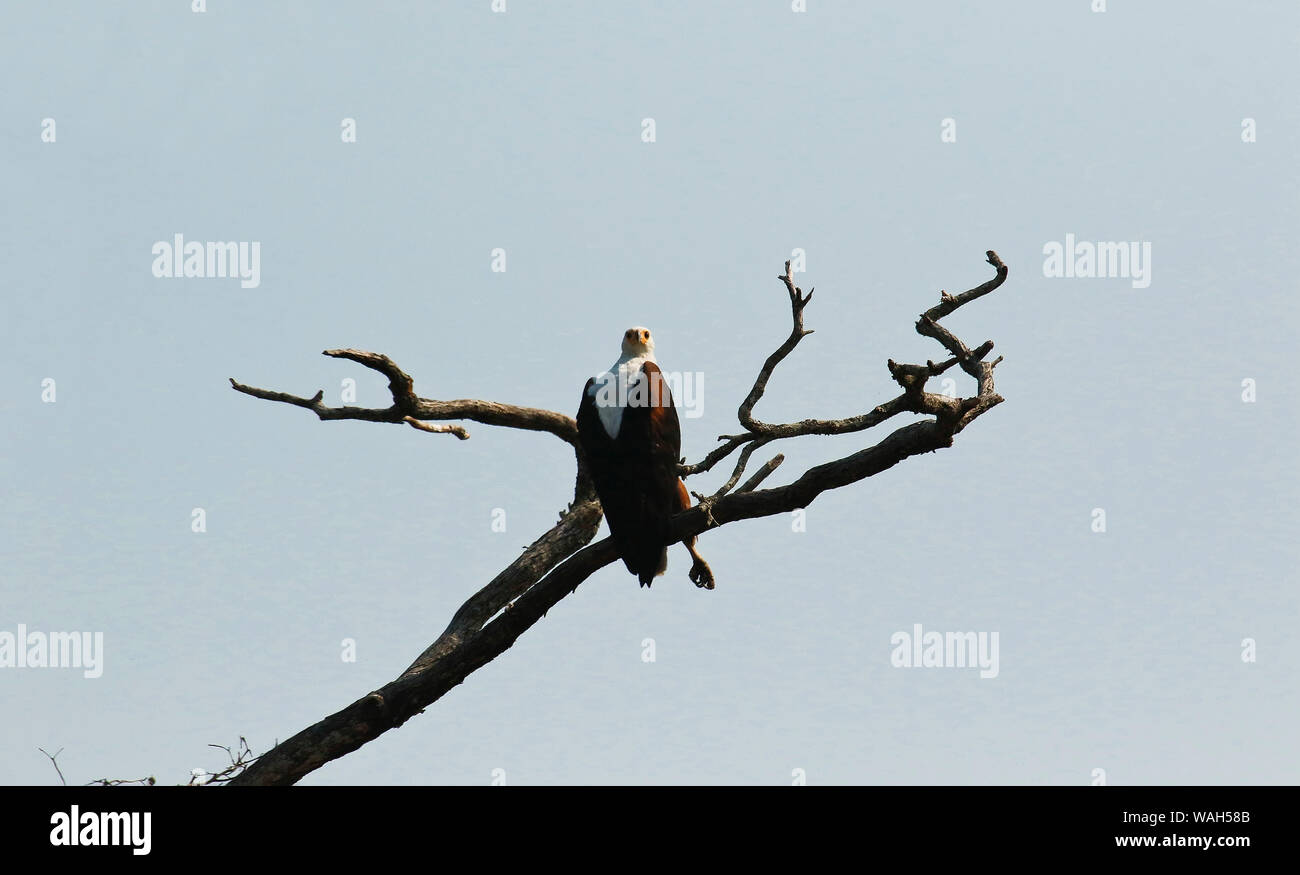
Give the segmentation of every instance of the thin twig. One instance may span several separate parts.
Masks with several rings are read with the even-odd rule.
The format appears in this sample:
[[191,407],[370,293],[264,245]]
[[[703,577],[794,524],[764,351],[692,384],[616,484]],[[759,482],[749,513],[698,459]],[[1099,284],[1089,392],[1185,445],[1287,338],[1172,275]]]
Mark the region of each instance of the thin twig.
[[67,786],[67,782],[57,762],[57,757],[63,752],[64,748],[60,748],[55,754],[51,755],[42,748],[38,748],[38,750],[49,758],[57,773],[63,786]]

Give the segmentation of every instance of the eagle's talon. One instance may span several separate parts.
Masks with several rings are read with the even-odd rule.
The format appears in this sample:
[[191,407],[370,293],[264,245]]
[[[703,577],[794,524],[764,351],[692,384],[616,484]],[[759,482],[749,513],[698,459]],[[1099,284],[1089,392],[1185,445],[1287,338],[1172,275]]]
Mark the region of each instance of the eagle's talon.
[[689,578],[697,587],[711,590],[715,588],[715,583],[711,571],[706,563],[701,561],[695,563],[689,573]]

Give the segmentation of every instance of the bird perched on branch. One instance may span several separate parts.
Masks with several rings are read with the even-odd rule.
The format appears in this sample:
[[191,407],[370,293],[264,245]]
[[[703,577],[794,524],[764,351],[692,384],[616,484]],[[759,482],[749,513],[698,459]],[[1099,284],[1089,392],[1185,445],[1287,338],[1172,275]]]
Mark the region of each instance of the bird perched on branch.
[[[654,355],[654,342],[648,329],[640,326],[628,329],[622,337],[621,355],[609,370],[586,382],[576,419],[580,443],[619,555],[627,568],[646,587],[666,570],[671,517],[691,506],[689,493],[677,474],[681,440],[678,415],[668,385]],[[695,548],[695,536],[682,540],[694,561],[688,577],[700,588],[714,589],[713,574]]]

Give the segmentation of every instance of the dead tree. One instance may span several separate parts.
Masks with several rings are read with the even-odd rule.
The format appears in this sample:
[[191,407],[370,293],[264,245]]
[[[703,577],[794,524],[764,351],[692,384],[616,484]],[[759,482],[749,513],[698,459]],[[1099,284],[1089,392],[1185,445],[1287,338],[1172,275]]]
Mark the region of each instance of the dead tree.
[[[470,437],[464,427],[446,422],[458,420],[550,433],[575,449],[576,473],[573,499],[555,525],[460,607],[440,636],[396,679],[273,747],[229,782],[233,785],[287,785],[406,722],[507,649],[524,632],[593,573],[618,559],[610,537],[592,544],[603,514],[585,471],[574,418],[562,413],[479,400],[434,401],[416,395],[412,379],[384,354],[337,348],[323,354],[354,361],[388,376],[393,403],[388,408],[328,407],[321,392],[306,398],[231,382],[233,389],[255,397],[308,408],[322,420],[357,420],[407,424],[426,431]],[[843,419],[812,419],[780,424],[762,422],[752,415],[774,370],[811,330],[804,330],[804,311],[813,294],[796,287],[789,261],[781,278],[789,296],[792,324],[790,335],[767,359],[737,413],[741,432],[719,437],[720,444],[697,463],[680,465],[682,477],[703,474],[740,449],[733,471],[722,486],[674,518],[670,544],[718,526],[807,507],[823,491],[843,487],[881,472],[909,457],[950,446],[956,434],[1003,399],[994,390],[993,370],[1002,357],[987,362],[992,340],[970,349],[939,321],[967,303],[993,291],[1004,282],[1009,271],[994,251],[987,251],[987,261],[997,270],[994,278],[955,297],[941,291],[941,301],[920,315],[915,330],[940,342],[950,357],[917,365],[887,361],[889,373],[903,391],[866,413]],[[899,428],[876,444],[809,469],[785,486],[757,489],[784,459],[776,454],[736,489],[754,452],[775,441],[807,435],[837,435],[867,430],[905,412],[928,417]],[[975,393],[967,398],[925,392],[926,381],[957,365],[975,380]]]

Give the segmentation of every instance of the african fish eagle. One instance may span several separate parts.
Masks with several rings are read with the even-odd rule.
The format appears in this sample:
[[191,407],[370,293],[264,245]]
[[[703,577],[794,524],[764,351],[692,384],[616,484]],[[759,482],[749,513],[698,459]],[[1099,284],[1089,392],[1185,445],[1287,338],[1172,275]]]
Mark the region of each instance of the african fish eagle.
[[[654,342],[648,329],[640,326],[628,329],[623,336],[620,356],[608,371],[586,381],[576,419],[579,438],[592,479],[619,554],[627,568],[646,587],[666,570],[671,517],[690,507],[690,495],[677,474],[681,442],[679,421],[670,390],[654,355]],[[700,588],[714,589],[713,573],[695,548],[695,536],[682,540],[694,561],[688,577]]]

